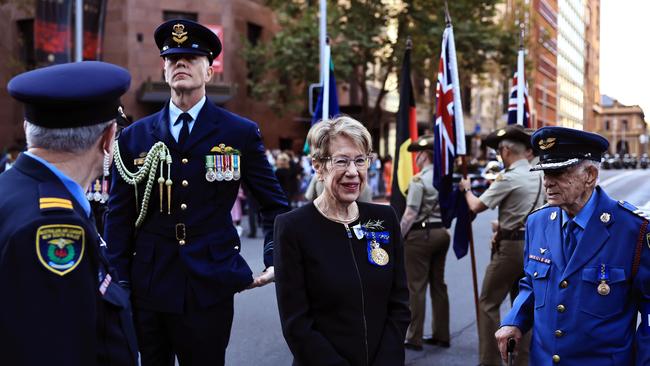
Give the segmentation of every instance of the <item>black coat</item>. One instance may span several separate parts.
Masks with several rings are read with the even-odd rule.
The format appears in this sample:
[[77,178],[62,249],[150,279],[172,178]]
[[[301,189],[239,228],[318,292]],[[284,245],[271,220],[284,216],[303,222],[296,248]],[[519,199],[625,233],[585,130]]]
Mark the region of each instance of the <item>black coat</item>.
[[28,366],[52,365],[91,366],[97,365],[128,366],[137,365],[137,348],[127,292],[118,285],[116,273],[109,271],[108,262],[104,257],[93,219],[89,217],[56,175],[41,163],[22,153],[13,168],[0,176],[0,292],[2,296],[0,303],[0,364]]
[[360,219],[350,224],[350,228],[359,223],[365,224],[369,220],[382,220],[385,229],[390,235],[389,243],[381,245],[389,254],[389,262],[384,267],[371,264],[368,258],[366,238],[358,240],[353,232],[350,240],[343,224],[331,221],[322,216],[312,203],[277,217],[275,225],[275,258],[276,288],[280,315],[284,336],[294,356],[294,365],[347,365],[352,366],[371,365],[396,366],[404,364],[404,336],[410,320],[410,316],[403,258],[403,248],[398,221],[391,207],[359,202]]

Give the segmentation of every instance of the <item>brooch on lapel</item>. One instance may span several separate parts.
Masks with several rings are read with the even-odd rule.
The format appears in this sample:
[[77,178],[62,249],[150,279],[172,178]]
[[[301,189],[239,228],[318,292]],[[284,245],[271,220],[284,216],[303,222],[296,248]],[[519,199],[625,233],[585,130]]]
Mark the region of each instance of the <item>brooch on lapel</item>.
[[361,231],[366,239],[368,261],[372,264],[378,266],[385,266],[389,261],[389,256],[386,250],[381,247],[382,244],[387,245],[390,243],[390,235],[383,226],[383,221],[379,220],[370,220],[361,226]]
[[222,143],[211,148],[211,154],[205,156],[205,162],[206,172],[205,177],[208,182],[239,180],[241,176],[240,166],[241,164],[240,151]]

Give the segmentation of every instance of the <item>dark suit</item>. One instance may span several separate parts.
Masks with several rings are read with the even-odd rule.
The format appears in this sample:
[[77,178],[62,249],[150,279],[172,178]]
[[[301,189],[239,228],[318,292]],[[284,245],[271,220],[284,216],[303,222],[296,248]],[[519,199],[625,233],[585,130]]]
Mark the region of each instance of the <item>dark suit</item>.
[[[287,211],[287,201],[265,156],[259,129],[255,123],[217,107],[207,100],[199,114],[190,135],[184,146],[180,147],[169,132],[169,103],[159,112],[134,123],[122,132],[119,143],[122,160],[130,171],[135,171],[134,161],[159,141],[164,142],[172,154],[171,178],[174,183],[172,189],[171,215],[167,214],[166,201],[163,212],[159,211],[158,183],[154,185],[147,217],[137,230],[134,226],[137,217],[134,187],[126,184],[117,171],[113,169],[112,189],[108,203],[109,209],[105,224],[111,262],[115,264],[121,276],[130,282],[136,314],[143,364],[157,364],[148,360],[149,355],[166,359],[176,353],[182,362],[191,358],[193,363],[222,362],[230,331],[233,294],[246,288],[253,280],[251,269],[240,255],[240,240],[229,213],[237,196],[240,180],[208,182],[205,177],[205,158],[213,147],[223,143],[241,151],[241,177],[260,204],[265,235],[264,262],[267,267],[273,264],[272,228],[275,215]],[[203,331],[176,326],[185,321],[182,316],[191,316],[200,327],[201,318],[196,315],[203,312],[214,324]],[[177,224],[184,224],[186,238],[183,244],[177,239]],[[146,319],[156,319],[158,329],[149,329]],[[140,201],[143,196],[144,184],[140,184],[138,195]],[[211,345],[207,338],[219,337]],[[221,314],[221,319],[213,318],[214,314]]]
[[41,163],[22,153],[13,168],[0,176],[0,291],[3,295],[0,305],[0,343],[2,364],[15,366],[26,365],[56,365],[87,366],[92,365],[129,366],[137,364],[137,351],[127,292],[117,285],[117,275],[109,271],[108,263],[101,252],[99,236],[95,228],[93,219],[89,217],[56,175]]
[[391,207],[359,202],[360,219],[349,226],[374,220],[380,220],[391,238],[381,246],[388,253],[389,261],[384,267],[369,263],[366,239],[348,238],[344,225],[325,219],[311,203],[279,217],[276,221],[275,237],[276,247],[275,264],[278,304],[284,336],[294,356],[294,365],[307,366],[325,365],[352,366],[370,365],[379,366],[396,366],[404,364],[404,337],[410,320],[401,235],[398,221]]

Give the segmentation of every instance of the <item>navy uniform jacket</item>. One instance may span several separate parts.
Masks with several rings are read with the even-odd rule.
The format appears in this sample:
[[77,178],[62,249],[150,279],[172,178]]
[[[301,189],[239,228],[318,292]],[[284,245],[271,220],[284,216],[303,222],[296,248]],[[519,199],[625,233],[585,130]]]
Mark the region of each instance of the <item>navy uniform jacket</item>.
[[[531,214],[527,221],[524,264],[525,276],[520,283],[520,292],[502,325],[515,325],[524,333],[532,328],[533,334],[530,350],[530,365],[552,365],[556,363],[567,365],[650,365],[650,326],[648,316],[650,300],[650,251],[648,239],[645,233],[647,221],[633,212],[634,208],[630,204],[610,199],[601,188],[597,187],[599,194],[594,213],[590,219],[570,261],[564,260],[561,227],[561,208],[551,206],[543,208]],[[597,292],[602,264],[608,269],[610,293],[604,296]],[[631,282],[633,257],[639,240],[643,241],[641,260],[638,272]],[[643,314],[639,329],[635,330],[639,311]]]
[[[134,225],[137,216],[134,187],[125,183],[114,167],[112,174],[113,178],[105,229],[111,263],[116,266],[121,277],[129,281],[136,307],[156,311],[180,313],[184,311],[186,294],[192,292],[199,307],[207,307],[244,289],[253,281],[251,269],[240,255],[240,240],[233,225],[230,213],[238,192],[240,180],[208,182],[205,177],[205,157],[215,145],[225,144],[240,151],[241,177],[260,204],[265,235],[264,264],[269,267],[273,262],[272,239],[273,223],[276,215],[288,209],[287,200],[276,179],[265,155],[260,133],[256,124],[216,106],[207,100],[200,112],[183,149],[179,147],[169,131],[169,119],[168,103],[161,111],[138,121],[124,130],[118,140],[122,159],[129,171],[136,171],[134,161],[159,141],[163,141],[172,154],[171,178],[174,182],[172,188],[171,216],[167,212],[167,196],[165,188],[163,213],[159,209],[159,186],[155,182],[146,219],[137,230]],[[185,225],[185,244],[181,245],[176,235],[177,224]],[[143,198],[144,184],[139,184],[138,201]]]
[[92,218],[88,217],[57,176],[35,159],[21,154],[13,168],[0,176],[0,290],[2,297],[0,304],[0,363],[13,366],[26,365],[64,365],[77,366],[100,365],[123,366],[137,365],[137,348],[127,292],[117,285],[116,274],[108,272],[108,263],[101,252],[99,237]]

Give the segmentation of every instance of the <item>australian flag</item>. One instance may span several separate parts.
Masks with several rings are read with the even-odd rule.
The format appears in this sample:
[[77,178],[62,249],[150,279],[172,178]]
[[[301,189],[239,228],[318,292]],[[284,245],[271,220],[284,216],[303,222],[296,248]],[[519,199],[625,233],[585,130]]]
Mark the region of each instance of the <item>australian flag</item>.
[[[508,109],[508,124],[519,124],[526,128],[530,128],[530,113],[528,99],[528,95],[525,78],[524,63],[524,49],[520,48],[518,55],[518,66],[513,78],[512,86],[510,90],[510,95]],[[521,79],[519,79],[519,75],[521,75]],[[522,113],[518,113],[521,109]]]
[[457,67],[453,28],[450,24],[445,30],[443,35],[436,93],[436,111],[434,129],[434,185],[439,193],[439,201],[443,222],[446,227],[450,227],[453,219],[457,217],[453,246],[457,259],[467,254],[469,240],[467,228],[470,222],[467,204],[463,194],[453,184],[454,160],[461,155],[466,155],[465,135]]

